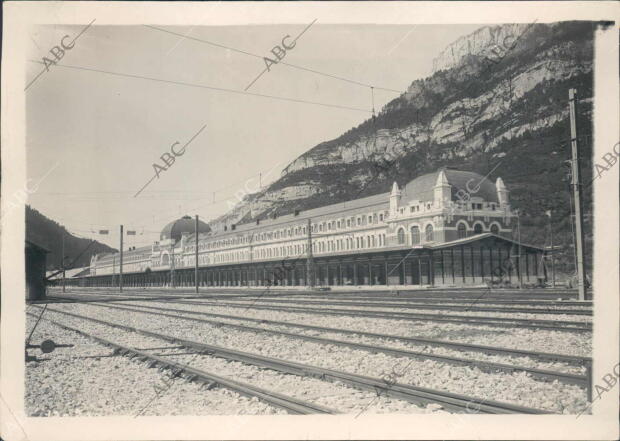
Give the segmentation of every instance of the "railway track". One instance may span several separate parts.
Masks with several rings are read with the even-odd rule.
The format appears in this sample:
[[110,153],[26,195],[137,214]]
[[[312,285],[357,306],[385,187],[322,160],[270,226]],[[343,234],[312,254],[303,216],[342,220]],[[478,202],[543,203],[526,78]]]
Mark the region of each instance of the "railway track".
[[[202,287],[199,295],[193,289],[161,287],[157,288],[126,288],[125,293],[132,293],[129,295],[155,295],[160,292],[170,296],[195,296],[200,295],[225,298],[253,296],[268,297],[295,297],[299,296],[308,297],[312,296],[324,299],[343,299],[352,298],[357,299],[398,300],[409,301],[426,300],[439,302],[448,301],[471,301],[483,296],[485,300],[492,300],[504,303],[527,304],[545,302],[557,303],[560,297],[562,303],[570,302],[576,305],[592,306],[592,301],[575,301],[569,299],[577,295],[572,292],[551,292],[543,290],[536,292],[495,288],[490,291],[486,288],[465,288],[458,290],[432,289],[418,290],[383,290],[329,291],[291,290],[279,290],[267,289],[263,287],[229,288],[220,289],[208,287]],[[113,292],[113,288],[78,288],[81,293],[93,292],[100,293],[108,291]],[[108,295],[119,295],[118,291]]]
[[471,324],[496,327],[517,327],[552,330],[566,332],[591,332],[592,328],[590,323],[575,321],[559,321],[524,319],[516,319],[500,317],[490,317],[412,313],[389,312],[366,310],[359,310],[328,308],[315,308],[269,305],[252,303],[248,304],[224,302],[178,300],[178,299],[156,300],[166,303],[213,306],[222,306],[246,309],[257,309],[329,315],[344,315],[349,316],[408,320],[455,323],[460,324]]
[[[550,314],[561,314],[592,315],[592,311],[584,308],[592,307],[592,302],[541,300],[492,300],[482,293],[476,298],[450,298],[440,299],[429,297],[410,297],[378,296],[364,297],[364,306],[374,306],[413,309],[447,309],[471,311],[516,312]],[[247,298],[276,299],[280,302],[302,302],[295,299],[289,299],[296,294],[248,294],[240,295],[232,294],[222,295],[187,293],[175,293],[165,292],[165,296],[155,296],[151,293],[131,292],[130,294],[86,293],[70,296],[65,295],[48,297],[56,299],[70,298],[77,300],[90,300],[94,294],[101,296],[121,299],[128,299],[138,297],[153,299],[169,298],[206,299],[226,299]],[[354,299],[347,299],[346,297],[325,295],[317,296],[306,294],[303,301],[310,304],[318,301],[341,305],[352,305],[360,302],[358,296]],[[579,306],[585,309],[535,309],[539,306]],[[530,305],[530,308],[490,308],[481,305]]]
[[[311,300],[307,300],[271,299],[266,300],[271,303],[283,304],[316,305],[324,305],[345,306],[387,308],[406,309],[418,309],[468,311],[477,312],[527,313],[536,314],[544,314],[583,315],[592,316],[592,311],[582,310],[550,309],[529,308],[485,307],[480,306],[473,300],[467,305],[429,305],[423,304],[409,305],[401,303],[375,302],[339,301],[333,301],[321,299],[315,301]],[[257,302],[264,302],[264,298],[259,298]]]
[[[563,362],[580,366],[585,366],[593,360],[589,357],[583,357],[560,354],[494,347],[482,345],[478,345],[415,337],[406,337],[389,334],[384,334],[339,328],[325,327],[296,323],[246,317],[209,312],[185,310],[181,309],[142,305],[129,305],[136,307],[168,312],[180,313],[245,321],[253,323],[277,325],[316,331],[354,335],[362,335],[368,337],[390,339],[411,343],[424,344],[446,347],[458,350],[513,356],[524,356],[540,360],[555,361]],[[102,306],[113,307],[110,305],[99,305]]]
[[[353,296],[345,296],[313,295],[309,294],[303,297],[306,300],[320,301],[333,299],[346,302],[362,301],[371,303],[375,303],[389,301],[398,302],[401,304],[414,304],[418,303],[431,305],[456,304],[470,305],[475,301],[477,305],[529,305],[537,307],[540,306],[571,306],[587,308],[593,306],[593,301],[543,300],[513,300],[495,299],[487,297],[484,293],[480,293],[478,297],[466,298],[444,298],[420,297],[380,296],[362,296],[353,298]],[[274,296],[264,295],[260,298],[281,298],[288,299],[287,295],[280,295]]]
[[[454,365],[469,366],[474,366],[485,372],[525,372],[535,378],[547,381],[558,381],[568,384],[575,384],[584,388],[588,388],[589,380],[587,376],[507,364],[442,355],[429,354],[424,352],[404,350],[375,345],[364,344],[287,332],[230,323],[219,321],[182,316],[177,313],[173,314],[146,311],[134,308],[105,305],[90,304],[94,306],[99,306],[112,309],[129,311],[201,323],[205,323],[220,327],[227,327],[248,332],[273,334],[318,343],[348,347],[373,353],[382,353],[402,357],[432,360]],[[50,311],[59,311],[54,309]]]
[[[60,313],[81,319],[154,338],[160,339],[213,356],[241,362],[290,374],[317,378],[334,382],[340,382],[364,390],[368,390],[417,404],[426,404],[433,403],[438,404],[447,409],[458,412],[470,411],[472,403],[480,413],[495,414],[548,414],[552,412],[458,394],[398,383],[386,383],[383,379],[364,376],[309,365],[250,353],[182,339],[149,331],[126,326],[72,313],[61,311]],[[84,335],[83,331],[73,328],[71,329]],[[149,354],[144,354],[140,356],[148,359]],[[69,327],[55,322],[66,329]]]
[[[292,414],[335,414],[337,411],[288,396],[263,389],[249,384],[226,378],[183,364],[175,362],[147,352],[119,344],[47,318],[42,318],[66,330],[75,332],[108,347],[113,348],[116,354],[123,355],[143,361],[150,362],[149,367],[158,367],[173,371],[173,377],[184,375],[191,381],[199,381],[207,384],[211,387],[218,386],[231,390],[248,397],[255,397],[272,405],[283,409]],[[35,318],[35,314],[27,313]]]

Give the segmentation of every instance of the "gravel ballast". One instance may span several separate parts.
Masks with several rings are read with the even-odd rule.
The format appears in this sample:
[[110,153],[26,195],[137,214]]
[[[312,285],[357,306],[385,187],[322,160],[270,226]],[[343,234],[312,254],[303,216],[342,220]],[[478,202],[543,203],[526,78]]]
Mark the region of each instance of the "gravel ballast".
[[[462,358],[473,360],[507,364],[515,366],[534,368],[581,375],[586,373],[585,367],[556,361],[546,361],[524,356],[490,354],[473,351],[461,350],[421,343],[406,342],[392,338],[381,338],[343,333],[303,329],[292,326],[273,324],[267,322],[261,323],[245,320],[241,316],[237,319],[221,318],[215,318],[198,314],[185,314],[179,311],[169,311],[165,314],[192,319],[205,319],[215,321],[219,323],[241,325],[256,328],[258,333],[263,329],[331,339],[412,351],[430,355],[437,355]],[[89,304],[76,306],[67,310],[86,314],[93,313],[96,308],[105,308],[113,314],[115,305],[105,305]],[[159,311],[148,309],[142,309],[138,306],[132,305],[118,305],[122,308],[132,308],[152,317],[162,317],[156,315]]]
[[[27,364],[27,401],[30,414],[47,416],[56,415],[92,415],[135,414],[156,395],[154,386],[164,384],[160,381],[165,377],[156,369],[149,369],[147,365],[118,356],[86,359],[91,361],[84,363],[82,358],[76,358],[77,343],[89,355],[109,355],[112,351],[104,346],[42,320],[36,332],[41,339],[52,338],[56,341],[76,343],[71,354],[61,354],[60,349],[46,356],[51,360]],[[328,407],[344,413],[427,413],[441,411],[437,405],[418,405],[355,389],[342,384],[282,373],[207,355],[187,354],[190,350],[177,348],[168,350],[160,349],[154,352],[170,359],[229,378]],[[148,406],[145,415],[253,414],[272,414],[285,412],[254,399],[250,399],[222,389],[201,390],[199,385],[175,378],[173,385],[163,395]],[[164,341],[58,314],[48,309],[45,313],[45,317],[127,346],[143,349],[173,346]],[[148,324],[127,316],[126,324],[147,329]],[[201,401],[204,394],[210,395],[216,392],[229,402],[213,400]],[[174,335],[185,337],[195,337],[180,325]],[[99,394],[98,389],[106,390],[105,394]],[[177,382],[181,382],[184,387],[177,387]],[[110,375],[117,370],[120,375]],[[149,321],[156,325],[160,321]],[[97,387],[89,386],[93,381]],[[29,318],[29,326],[34,322]],[[97,318],[104,318],[98,313]]]
[[[181,320],[150,316],[123,311],[106,311],[98,307],[90,316],[192,340],[258,354],[377,378],[392,372],[398,373],[398,382],[413,385],[452,392],[480,398],[513,403],[519,405],[562,413],[577,413],[586,407],[585,391],[577,386],[562,384],[558,382],[543,382],[534,380],[524,373],[485,373],[476,368],[465,366],[454,366],[430,360],[424,361],[368,352],[329,344],[319,344],[281,336],[259,334]],[[89,327],[94,326],[84,321],[65,317],[61,321]],[[52,316],[61,317],[57,313],[47,312]],[[101,329],[103,325],[95,325]]]
[[147,301],[137,301],[135,302],[122,302],[122,306],[139,305],[166,307],[195,311],[201,311],[240,316],[260,319],[298,323],[326,327],[333,327],[385,334],[393,334],[405,337],[416,337],[525,350],[589,357],[591,353],[591,334],[513,327],[496,327],[452,323],[364,317],[338,316],[325,316],[296,312],[231,308],[223,306],[182,304],[171,302]]
[[[149,369],[145,365],[121,356],[111,356],[111,349],[73,332],[65,330],[41,319],[30,343],[37,344],[46,339],[53,339],[56,343],[73,344],[70,348],[57,348],[53,353],[43,354],[37,349],[30,349],[28,354],[37,356],[42,361],[26,363],[25,378],[25,408],[28,416],[102,416],[125,415],[181,415],[234,414],[285,414],[285,411],[257,400],[245,397],[223,388],[206,389],[197,383],[191,383],[179,378],[170,379],[169,375],[157,369]],[[28,316],[27,329],[32,329],[35,319]],[[165,388],[159,395],[156,388]]]

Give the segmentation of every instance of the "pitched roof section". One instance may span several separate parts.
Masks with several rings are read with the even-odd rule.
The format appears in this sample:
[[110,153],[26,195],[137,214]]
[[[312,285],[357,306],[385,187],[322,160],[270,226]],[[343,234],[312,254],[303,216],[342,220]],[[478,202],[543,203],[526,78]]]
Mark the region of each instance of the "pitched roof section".
[[433,200],[434,194],[433,190],[437,183],[443,181],[442,173],[452,188],[452,201],[458,200],[457,193],[460,189],[473,197],[480,197],[485,201],[498,203],[497,193],[495,185],[487,178],[476,173],[445,168],[428,174],[423,175],[411,181],[402,189],[403,203],[406,203],[412,200],[418,200],[422,202],[428,202]]
[[[489,238],[493,238],[502,241],[508,242],[514,245],[519,246],[519,242],[502,236],[496,235],[492,233],[484,233],[448,242],[432,245],[425,245],[424,248],[435,249],[450,248],[450,247],[469,244],[475,242]],[[520,245],[524,248],[532,249],[538,251],[544,251],[544,249],[539,247],[521,243]]]
[[[324,206],[308,210],[300,211],[297,216],[293,213],[281,216],[274,219],[265,219],[260,221],[258,225],[254,222],[243,224],[238,224],[234,231],[230,231],[231,234],[250,230],[259,227],[269,227],[296,221],[296,222],[322,216],[341,213],[346,216],[346,212],[364,208],[377,209],[377,206],[384,204],[386,210],[389,200],[390,193],[379,194],[349,201]],[[219,237],[226,234],[217,233],[213,235]]]

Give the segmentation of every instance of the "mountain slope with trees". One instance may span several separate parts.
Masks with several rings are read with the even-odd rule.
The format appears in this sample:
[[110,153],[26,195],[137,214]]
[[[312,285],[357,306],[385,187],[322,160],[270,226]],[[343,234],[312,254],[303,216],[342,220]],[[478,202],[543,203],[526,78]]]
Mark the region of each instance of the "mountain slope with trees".
[[70,268],[77,268],[90,265],[90,259],[92,255],[107,252],[116,252],[117,250],[99,242],[73,236],[65,227],[47,217],[35,209],[27,205],[26,208],[26,239],[51,251],[47,256],[47,269],[49,270],[61,268],[63,234],[64,234],[65,262],[67,266],[77,258],[77,260]]
[[[483,28],[453,43],[435,64],[439,70],[427,78],[415,80],[405,93],[388,103],[376,117],[368,119],[335,139],[321,143],[299,157],[285,168],[281,177],[265,190],[249,196],[228,214],[216,220],[215,225],[245,222],[389,191],[393,181],[402,185],[415,178],[445,165],[489,176],[493,180],[501,176],[509,190],[512,206],[520,211],[521,241],[542,247],[550,245],[547,211],[551,209],[554,243],[563,247],[558,266],[561,272],[572,273],[574,256],[571,216],[573,212],[566,163],[570,159],[568,90],[575,87],[578,92],[578,123],[583,182],[587,184],[592,178],[593,38],[597,24],[590,22],[563,22],[548,24],[501,25]],[[585,187],[584,198],[586,253],[591,257],[592,237],[592,187]]]

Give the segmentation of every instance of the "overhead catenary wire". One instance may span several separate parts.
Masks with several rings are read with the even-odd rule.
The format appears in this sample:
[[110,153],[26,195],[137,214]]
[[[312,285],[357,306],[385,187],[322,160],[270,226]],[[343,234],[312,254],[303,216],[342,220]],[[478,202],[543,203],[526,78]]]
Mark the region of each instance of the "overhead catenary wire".
[[[370,113],[367,109],[313,101],[258,93],[226,88],[198,84],[180,81],[170,80],[142,75],[132,74],[105,70],[81,66],[76,66],[64,64],[55,64],[55,67],[59,67],[84,71],[100,73],[108,75],[128,78],[139,79],[150,81],[184,86],[198,88],[220,92],[251,96],[268,99],[312,105],[348,110],[366,113]],[[28,60],[34,63],[43,64],[43,62],[36,60]]]
[[[382,90],[397,93],[405,93],[405,91],[386,87],[376,86],[341,76],[325,72],[282,61],[277,63],[288,67],[305,71],[315,74],[346,82],[364,87],[373,87]],[[214,42],[204,39],[189,36],[165,29],[150,25],[142,25],[154,30],[182,37],[199,42],[253,57],[263,59],[264,56],[243,50],[219,43]]]

